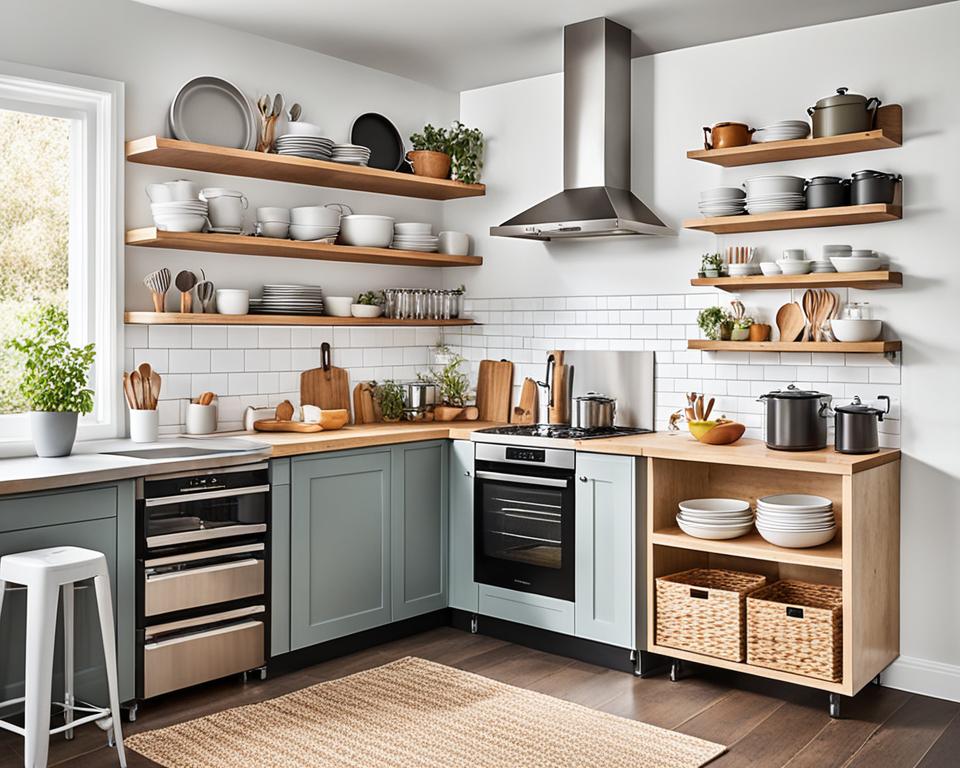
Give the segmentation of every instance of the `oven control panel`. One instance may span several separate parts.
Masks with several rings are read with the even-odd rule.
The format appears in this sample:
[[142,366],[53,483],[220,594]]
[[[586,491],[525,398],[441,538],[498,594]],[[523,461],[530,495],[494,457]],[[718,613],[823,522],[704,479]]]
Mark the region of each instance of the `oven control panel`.
[[505,451],[505,458],[508,460],[529,462],[544,463],[546,459],[546,453],[543,449],[507,447]]

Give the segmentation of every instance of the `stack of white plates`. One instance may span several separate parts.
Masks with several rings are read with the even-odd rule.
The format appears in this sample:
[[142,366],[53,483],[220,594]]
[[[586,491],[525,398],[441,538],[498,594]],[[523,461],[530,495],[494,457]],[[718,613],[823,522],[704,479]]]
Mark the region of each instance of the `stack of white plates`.
[[745,191],[737,187],[719,187],[705,190],[700,193],[699,210],[702,216],[708,217],[737,215],[745,213]]
[[746,209],[751,214],[755,214],[805,209],[806,203],[804,191],[805,179],[801,177],[789,176],[764,176],[746,179]]
[[759,264],[760,263],[748,262],[746,263],[731,263],[727,265],[727,271],[729,276],[733,277],[759,275],[761,271]]
[[276,145],[277,153],[281,155],[290,155],[322,160],[331,160],[334,143],[330,138],[292,134],[286,134],[276,139]]
[[371,149],[360,145],[346,143],[344,144],[334,144],[332,148],[332,161],[363,166],[367,165],[371,155]]
[[432,224],[425,222],[397,222],[394,226],[394,235],[391,247],[395,249],[412,251],[435,252],[439,250],[439,237],[432,235]]
[[735,499],[713,498],[685,500],[679,503],[680,512],[676,516],[679,527],[690,536],[705,539],[728,539],[740,537],[750,532],[753,528],[754,517],[749,502]]
[[753,142],[758,143],[791,140],[805,138],[810,133],[810,125],[804,120],[783,120],[755,131],[752,138]]
[[816,259],[811,262],[813,273],[829,273],[836,272],[836,269],[828,259]]
[[204,200],[186,200],[169,202],[151,203],[151,210],[156,228],[163,231],[188,232],[200,232],[208,222],[208,203]]
[[250,312],[257,314],[322,315],[324,310],[324,304],[321,286],[307,285],[296,285],[272,284],[264,286],[261,299],[250,299]]
[[824,497],[802,494],[784,494],[760,498],[757,502],[756,526],[762,537],[769,542],[778,546],[793,548],[803,548],[817,546],[833,540],[837,530],[831,500]]

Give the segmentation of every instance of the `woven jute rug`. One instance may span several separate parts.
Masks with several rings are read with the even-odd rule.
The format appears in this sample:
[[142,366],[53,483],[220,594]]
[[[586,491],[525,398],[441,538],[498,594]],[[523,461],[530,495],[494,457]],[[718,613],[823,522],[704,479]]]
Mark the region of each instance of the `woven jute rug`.
[[598,711],[425,660],[408,657],[389,664],[259,703],[232,709],[162,729],[136,734],[126,740],[127,746],[167,768],[461,768],[699,768],[726,750],[721,745]]

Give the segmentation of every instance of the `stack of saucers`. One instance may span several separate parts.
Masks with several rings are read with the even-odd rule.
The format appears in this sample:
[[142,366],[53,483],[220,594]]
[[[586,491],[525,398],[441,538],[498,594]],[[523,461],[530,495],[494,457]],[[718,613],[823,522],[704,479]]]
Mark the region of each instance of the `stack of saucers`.
[[400,250],[427,252],[435,252],[439,250],[438,237],[432,234],[432,224],[425,222],[397,222],[394,226],[394,237],[391,247]]
[[756,214],[796,210],[802,210],[807,206],[804,191],[805,179],[801,177],[789,176],[762,176],[747,179],[745,183],[746,189],[746,209],[751,214]]
[[331,139],[323,137],[294,134],[285,134],[276,139],[277,154],[296,156],[322,160],[331,160],[334,143]]
[[737,215],[745,213],[745,198],[746,194],[743,189],[736,187],[719,187],[705,190],[700,193],[699,210],[702,216],[707,217]]
[[371,150],[364,146],[346,143],[344,144],[334,144],[332,148],[332,160],[335,162],[363,166],[367,165],[371,155]]
[[718,540],[735,538],[748,534],[753,528],[754,517],[749,502],[735,499],[717,498],[703,498],[683,501],[679,503],[679,512],[676,517],[679,527],[687,534],[697,538]]
[[753,142],[758,143],[799,139],[805,138],[810,133],[810,125],[804,120],[783,120],[776,123],[766,126],[755,131],[752,138]]
[[783,494],[760,498],[757,502],[756,527],[762,537],[769,542],[778,546],[793,548],[805,548],[825,544],[833,539],[837,530],[831,500],[824,497],[804,494]]

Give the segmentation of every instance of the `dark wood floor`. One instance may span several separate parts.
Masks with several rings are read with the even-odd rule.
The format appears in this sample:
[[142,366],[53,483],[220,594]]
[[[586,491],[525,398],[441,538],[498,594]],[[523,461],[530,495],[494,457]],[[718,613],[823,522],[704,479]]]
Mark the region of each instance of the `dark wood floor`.
[[[717,671],[703,671],[672,684],[665,675],[642,680],[625,674],[445,627],[261,682],[241,683],[235,678],[157,700],[142,707],[137,722],[123,725],[126,734],[168,725],[234,706],[256,702],[412,654],[628,718],[632,718],[728,745],[729,751],[711,764],[711,768],[746,766],[753,768],[841,768],[943,768],[960,766],[960,704],[869,685],[856,699],[844,702],[843,720],[831,720],[827,713],[826,694]],[[94,726],[85,726],[71,743],[54,736],[51,745],[50,764],[72,768],[98,768],[117,765],[115,752],[105,747],[103,734]],[[20,741],[5,733],[0,739],[0,768],[16,768],[23,764]],[[128,750],[128,762],[131,768],[156,765]]]

